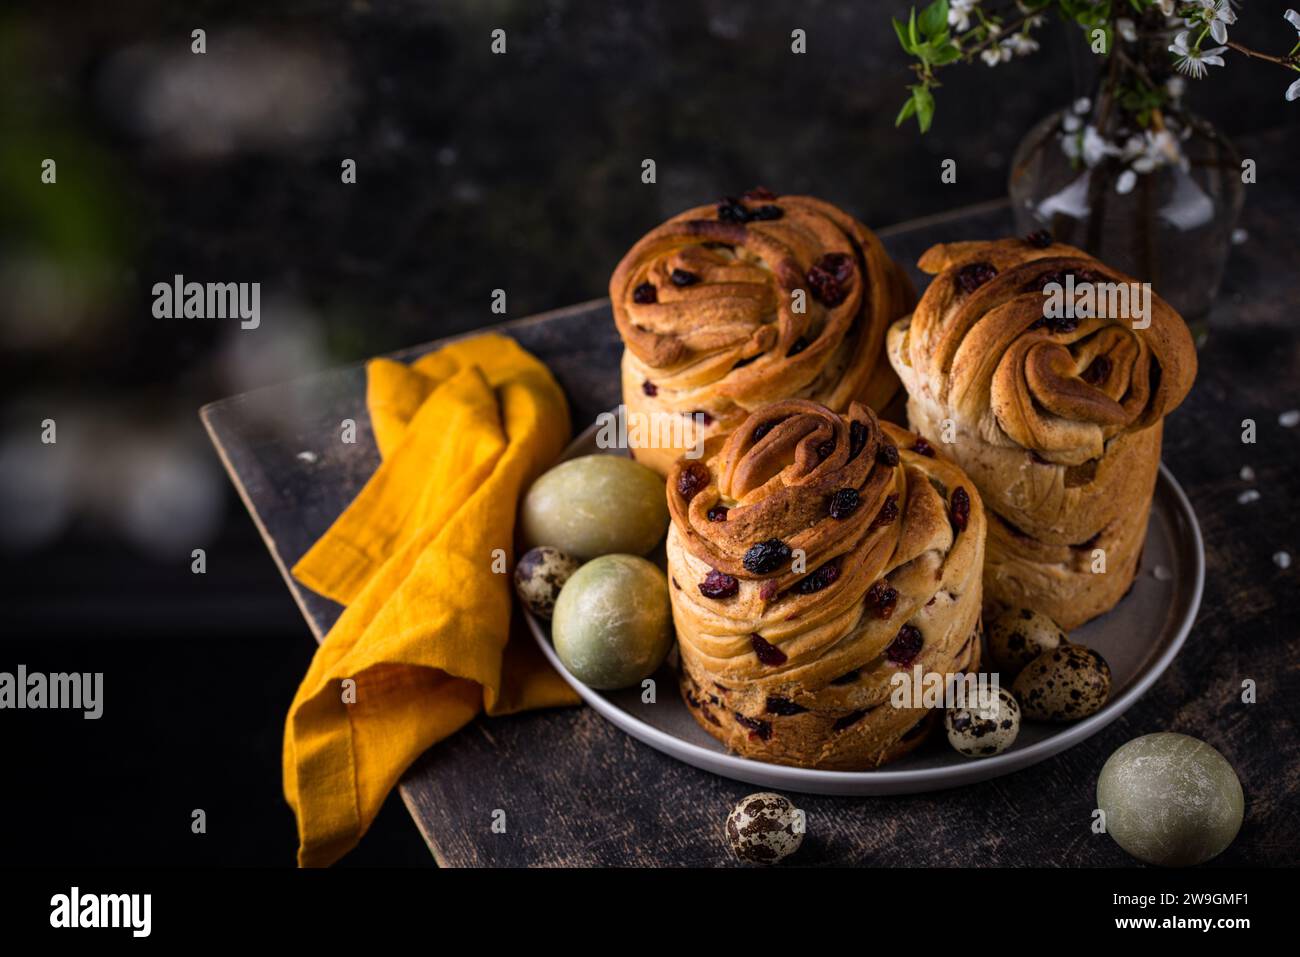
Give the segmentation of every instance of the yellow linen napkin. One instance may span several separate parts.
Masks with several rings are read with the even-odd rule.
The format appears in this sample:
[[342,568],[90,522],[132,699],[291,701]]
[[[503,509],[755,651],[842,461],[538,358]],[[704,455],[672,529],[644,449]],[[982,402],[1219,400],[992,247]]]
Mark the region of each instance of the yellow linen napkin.
[[298,818],[300,866],[328,866],[356,845],[404,770],[428,747],[460,729],[484,709],[491,715],[578,702],[578,697],[546,663],[518,620],[512,636],[510,575],[493,570],[513,561],[513,533],[518,499],[530,483],[560,454],[570,434],[565,397],[545,366],[508,338],[492,334],[456,342],[409,365],[381,359],[368,363],[367,402],[383,462],[354,501],[292,570],[296,579],[347,607],[318,650],[292,704],[285,731],[283,767],[285,793]]

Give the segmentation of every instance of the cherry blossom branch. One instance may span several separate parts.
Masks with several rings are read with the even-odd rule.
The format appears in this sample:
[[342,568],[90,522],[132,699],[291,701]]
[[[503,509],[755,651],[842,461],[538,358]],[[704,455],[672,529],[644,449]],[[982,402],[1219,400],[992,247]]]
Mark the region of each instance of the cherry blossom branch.
[[1232,40],[1228,40],[1225,45],[1249,57],[1268,61],[1292,69],[1297,69],[1297,59],[1294,54],[1286,57],[1281,57],[1254,50]]
[[976,55],[993,43],[999,41],[1005,37],[1014,34],[1034,15],[1030,13],[1008,27],[999,27],[996,33],[990,31],[988,36],[982,41],[973,47],[961,50],[964,58],[968,63]]

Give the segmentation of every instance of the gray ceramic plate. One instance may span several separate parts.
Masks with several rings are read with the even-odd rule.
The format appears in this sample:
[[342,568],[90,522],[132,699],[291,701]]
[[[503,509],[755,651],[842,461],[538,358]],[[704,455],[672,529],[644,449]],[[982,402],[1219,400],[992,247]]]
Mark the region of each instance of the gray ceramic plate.
[[[675,673],[667,664],[656,674],[657,702],[643,704],[639,688],[613,692],[592,690],[572,676],[559,661],[550,642],[549,623],[526,613],[531,631],[549,661],[592,708],[633,737],[684,762],[738,781],[794,792],[843,795],[881,795],[915,793],[954,787],[1007,774],[1037,763],[1086,739],[1120,716],[1158,679],[1179,651],[1192,626],[1201,598],[1204,576],[1203,544],[1194,513],[1180,486],[1162,465],[1156,489],[1141,567],[1132,590],[1114,610],[1073,633],[1074,640],[1100,651],[1112,668],[1112,698],[1097,714],[1067,726],[1026,721],[1011,750],[986,759],[967,759],[948,747],[940,731],[917,751],[879,770],[856,772],[814,770],[777,765],[731,755],[696,723],[678,693]],[[563,458],[597,453],[595,425],[572,442]]]

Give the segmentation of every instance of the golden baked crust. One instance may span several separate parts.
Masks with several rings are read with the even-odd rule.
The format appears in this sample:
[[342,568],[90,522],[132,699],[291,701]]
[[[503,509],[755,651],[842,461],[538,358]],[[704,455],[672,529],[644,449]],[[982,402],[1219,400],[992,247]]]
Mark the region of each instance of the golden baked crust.
[[[846,417],[803,399],[768,404],[749,415],[733,434],[708,440],[703,461],[679,460],[667,479],[671,522],[667,542],[670,592],[680,651],[683,695],[701,726],[741,755],[778,763],[818,768],[865,769],[889,761],[921,743],[932,726],[932,711],[923,707],[894,707],[892,677],[902,671],[953,675],[977,668],[985,517],[973,485],[955,465],[916,448],[916,436],[879,420],[867,407],[853,402]],[[758,562],[755,544],[766,543],[778,559]],[[840,494],[845,488],[857,492],[856,506]],[[773,541],[792,549],[783,559]]]
[[[1132,279],[1070,245],[1018,239],[936,245],[924,254],[919,266],[935,276],[912,315],[894,323],[888,335],[888,354],[907,390],[909,425],[953,457],[974,481],[990,513],[984,596],[993,605],[1032,606],[1069,630],[1112,608],[1129,589],[1140,557],[1159,461],[1162,420],[1185,398],[1195,376],[1197,353],[1184,321],[1169,305],[1152,293],[1148,328],[1137,328],[1129,316],[1046,319],[1043,286],[1074,274],[1076,282],[1135,283]],[[1104,555],[1104,573],[1093,572],[1098,548]]]
[[[887,326],[915,304],[915,293],[903,270],[888,257],[876,236],[856,219],[831,204],[806,196],[779,196],[756,190],[729,205],[696,207],[670,219],[637,242],[618,265],[609,284],[615,322],[626,346],[622,362],[623,401],[631,415],[683,417],[685,432],[677,443],[642,443],[634,452],[636,459],[665,475],[675,460],[699,438],[728,433],[755,408],[777,399],[801,396],[843,412],[854,399],[882,411],[900,389],[883,349]],[[722,221],[720,209],[726,207],[732,220],[772,210],[746,222]],[[804,290],[803,312],[795,312],[794,290]],[[689,416],[704,413],[698,422]]]

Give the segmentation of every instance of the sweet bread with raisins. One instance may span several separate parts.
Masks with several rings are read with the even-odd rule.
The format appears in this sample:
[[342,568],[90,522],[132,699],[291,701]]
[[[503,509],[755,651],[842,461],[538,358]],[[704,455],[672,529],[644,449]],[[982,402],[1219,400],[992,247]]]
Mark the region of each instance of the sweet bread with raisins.
[[847,770],[874,768],[912,750],[930,733],[937,710],[894,698],[896,674],[959,675],[977,670],[985,521],[978,494],[963,472],[914,435],[878,419],[865,405],[852,402],[845,416],[806,400],[790,399],[763,406],[749,414],[731,434],[708,439],[702,460],[679,460],[667,479],[671,521],[666,544],[671,600],[679,644],[682,694],[700,726],[740,755],[786,765]]
[[934,278],[911,316],[898,320],[888,334],[888,355],[908,391],[908,424],[961,466],[977,486],[990,519],[983,591],[990,605],[1031,607],[1069,630],[1112,608],[1129,589],[1137,570],[1159,465],[1163,420],[1190,391],[1197,367],[1195,345],[1181,316],[1148,288],[1149,302],[1136,282],[1078,249],[1037,234],[1026,239],[940,244],[926,252],[918,265]]
[[842,412],[858,400],[881,412],[899,395],[895,414],[902,415],[900,385],[884,354],[884,335],[891,322],[912,309],[916,294],[904,272],[886,253],[876,236],[859,221],[831,204],[807,196],[777,196],[763,189],[718,204],[694,208],[670,219],[637,242],[618,265],[610,281],[611,308],[625,348],[621,367],[623,402],[630,419],[628,434],[636,459],[665,475],[679,456],[702,439],[732,431],[754,408],[781,398],[803,397]]

